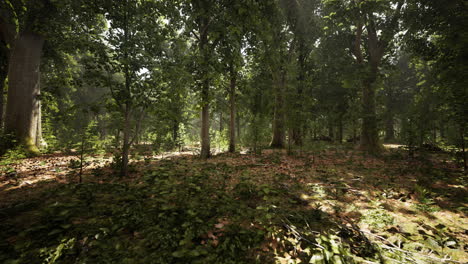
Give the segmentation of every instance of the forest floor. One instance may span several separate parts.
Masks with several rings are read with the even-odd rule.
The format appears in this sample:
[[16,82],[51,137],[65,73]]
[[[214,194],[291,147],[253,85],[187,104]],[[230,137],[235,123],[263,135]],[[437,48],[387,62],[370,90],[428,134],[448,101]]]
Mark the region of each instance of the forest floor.
[[467,178],[446,152],[426,153],[409,160],[405,151],[390,147],[380,156],[369,156],[348,147],[330,145],[320,151],[300,151],[288,156],[286,152],[266,149],[262,155],[244,154],[219,154],[206,161],[202,160],[187,152],[154,156],[143,153],[133,158],[129,178],[119,178],[112,167],[111,156],[87,157],[82,183],[78,184],[77,155],[53,154],[20,160],[0,167],[0,263],[464,263],[468,262]]

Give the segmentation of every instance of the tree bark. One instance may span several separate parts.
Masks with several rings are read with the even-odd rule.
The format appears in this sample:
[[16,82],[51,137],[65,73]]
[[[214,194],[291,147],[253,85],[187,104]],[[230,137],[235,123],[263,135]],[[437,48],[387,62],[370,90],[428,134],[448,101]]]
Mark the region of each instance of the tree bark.
[[241,135],[241,118],[239,114],[238,113],[237,111],[236,114],[236,125],[237,135],[237,139],[239,139],[240,141]]
[[394,122],[394,120],[393,115],[388,114],[387,119],[386,117],[385,132],[385,140],[386,142],[390,142],[394,141],[395,137]]
[[[363,17],[357,21],[356,33],[352,51],[356,58],[358,64],[366,67],[367,72],[362,81],[362,104],[363,118],[360,142],[360,149],[372,153],[380,152],[383,148],[379,142],[375,103],[375,92],[376,94],[375,84],[377,77],[379,65],[386,49],[398,28],[398,20],[400,16],[400,12],[403,2],[398,2],[394,14],[388,18],[390,26],[378,33],[374,19],[374,14],[371,12],[365,13]],[[361,46],[363,30],[363,26],[362,19],[367,30],[367,42],[368,62],[364,63],[364,57],[361,50]]]
[[284,106],[284,97],[283,93],[284,93],[285,78],[286,78],[284,70],[280,70],[278,74],[280,75],[278,80],[275,85],[275,104],[274,108],[273,129],[273,135],[272,140],[269,147],[276,148],[284,148],[285,144],[285,126],[284,121],[285,123]]
[[338,133],[337,138],[339,144],[340,142],[340,145],[343,141],[343,132],[344,128],[343,123],[343,116],[341,113],[338,120],[338,131],[337,131]]
[[210,126],[209,121],[209,102],[208,104],[209,96],[209,84],[208,80],[203,81],[202,94],[202,103],[203,103],[202,107],[201,120],[202,118],[201,135],[201,158],[205,159],[210,157],[211,156],[210,149],[210,141],[209,130]]
[[460,140],[462,152],[461,151],[462,156],[464,169],[464,173],[467,174],[468,166],[468,159],[466,151],[465,132],[465,125],[463,124],[464,125],[460,125],[459,131],[460,135]]
[[33,154],[38,154],[39,150],[37,145],[38,124],[40,121],[40,62],[44,38],[37,34],[29,32],[21,32],[16,39],[10,59],[8,75],[9,82],[5,126],[5,131],[14,135],[20,144],[24,144],[29,152]]
[[172,134],[174,143],[178,144],[179,134],[179,123],[177,119],[174,119],[173,122],[172,131],[173,129]]
[[236,142],[235,135],[235,121],[236,115],[235,110],[235,101],[236,79],[236,73],[234,69],[234,66],[231,66],[230,87],[229,93],[230,107],[230,114],[229,131],[230,135],[229,140],[229,152],[234,153],[235,151],[235,146]]
[[9,54],[9,50],[7,46],[7,42],[4,38],[4,34],[0,34],[0,132],[3,131],[4,115],[4,93],[6,81],[8,74],[8,68]]
[[2,59],[0,67],[0,131],[4,130],[3,129],[3,125],[4,121],[3,119],[4,105],[4,91],[6,79],[8,71],[8,69],[7,71],[8,66],[6,62],[6,56],[1,56],[0,59]]
[[130,147],[130,107],[129,103],[125,103],[124,118],[123,138],[122,155],[122,162],[120,174],[121,177],[126,177],[128,174],[129,153]]
[[303,114],[303,94],[305,83],[305,78],[307,73],[306,64],[308,51],[305,42],[304,44],[304,40],[301,36],[298,40],[299,42],[299,48],[298,53],[299,51],[298,62],[298,70],[297,83],[298,81],[295,108],[295,115],[296,115],[293,126],[292,135],[293,143],[298,146],[302,146],[303,142],[303,136],[304,132],[302,130],[302,125],[304,121]]
[[334,132],[334,128],[333,123],[331,119],[332,118],[329,118],[328,123],[328,135],[331,141],[333,142],[335,138]]
[[205,17],[199,18],[199,30],[200,34],[199,41],[199,50],[202,56],[203,61],[201,67],[201,77],[202,81],[201,88],[201,100],[202,108],[201,119],[202,123],[201,128],[201,158],[206,159],[211,156],[210,145],[210,137],[209,133],[210,127],[210,120],[209,110],[210,106],[209,89],[210,84],[209,79],[209,68],[208,70],[210,60],[208,34],[209,18]]
[[363,94],[362,98],[363,116],[362,128],[361,132],[360,143],[360,149],[369,152],[373,153],[380,152],[381,148],[378,137],[377,123],[375,107],[375,90],[373,86],[374,82],[373,80],[369,78],[363,82]]
[[222,132],[224,130],[223,117],[223,112],[224,111],[220,110],[219,119],[219,132]]
[[[375,95],[376,93],[375,84],[377,77],[379,65],[384,51],[384,47],[378,39],[376,30],[372,19],[370,19],[366,26],[368,34],[367,43],[368,41],[368,49],[369,57],[367,73],[362,82],[362,104],[363,118],[360,142],[360,149],[370,153],[376,153],[381,151],[382,147],[379,142],[378,133],[375,102]],[[361,64],[363,63],[361,54]]]

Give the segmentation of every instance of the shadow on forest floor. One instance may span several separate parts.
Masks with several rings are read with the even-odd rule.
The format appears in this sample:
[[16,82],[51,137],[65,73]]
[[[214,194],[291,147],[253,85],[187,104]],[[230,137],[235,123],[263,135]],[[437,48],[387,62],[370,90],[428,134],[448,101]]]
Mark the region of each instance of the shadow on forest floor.
[[350,256],[375,261],[384,258],[396,259],[400,261],[441,261],[445,254],[459,261],[466,261],[467,228],[465,179],[457,167],[435,155],[431,159],[407,160],[399,150],[392,150],[379,157],[368,156],[354,150],[330,149],[319,153],[304,152],[288,155],[275,151],[262,155],[219,154],[206,162],[188,154],[159,157],[142,155],[139,160],[133,160],[129,177],[124,179],[117,177],[111,167],[109,158],[93,157],[88,159],[83,184],[77,184],[77,170],[69,167],[74,156],[46,156],[24,160],[15,167],[16,175],[2,175],[0,189],[0,220],[6,227],[0,236],[0,248],[9,249],[0,255],[0,260],[38,258],[38,262],[56,257],[63,263],[72,263],[76,260],[105,262],[130,263],[137,260],[142,263],[246,263],[284,263],[294,259],[308,262],[312,258],[342,258],[345,263],[351,261]]

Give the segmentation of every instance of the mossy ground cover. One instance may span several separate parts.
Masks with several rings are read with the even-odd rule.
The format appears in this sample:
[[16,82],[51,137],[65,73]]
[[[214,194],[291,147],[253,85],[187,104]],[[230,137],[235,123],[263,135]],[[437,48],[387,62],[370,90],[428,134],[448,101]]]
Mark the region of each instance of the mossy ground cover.
[[409,160],[401,150],[389,150],[377,158],[345,147],[329,147],[317,152],[295,152],[291,155],[278,151],[267,151],[262,155],[220,154],[206,161],[190,155],[173,156],[167,155],[161,160],[143,154],[133,160],[131,177],[123,179],[116,177],[106,159],[99,157],[89,158],[83,184],[76,184],[76,172],[71,165],[74,156],[52,155],[20,160],[2,175],[0,218],[2,225],[0,236],[0,262],[5,263],[441,263],[463,263],[467,261],[466,176],[443,154],[431,154]]

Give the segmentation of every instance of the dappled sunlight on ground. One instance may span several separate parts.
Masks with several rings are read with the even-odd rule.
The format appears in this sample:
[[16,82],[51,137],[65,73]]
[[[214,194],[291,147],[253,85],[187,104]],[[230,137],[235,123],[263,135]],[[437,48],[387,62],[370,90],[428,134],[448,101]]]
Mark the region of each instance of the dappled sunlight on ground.
[[[120,183],[139,184],[144,182],[143,178],[150,174],[158,175],[168,173],[182,179],[191,175],[205,175],[227,193],[237,192],[241,186],[248,193],[252,185],[256,188],[248,205],[255,207],[256,202],[264,200],[279,190],[284,197],[275,201],[275,208],[294,205],[297,210],[304,211],[318,212],[328,219],[343,223],[347,226],[400,243],[411,243],[408,241],[423,241],[420,247],[430,250],[456,254],[458,259],[467,259],[468,255],[462,251],[456,251],[455,247],[462,248],[468,244],[466,211],[467,205],[466,200],[467,188],[463,185],[462,176],[455,164],[434,160],[430,163],[425,160],[407,160],[391,146],[389,152],[379,157],[370,156],[357,151],[332,149],[316,153],[298,152],[287,156],[285,151],[268,150],[262,155],[220,153],[205,161],[194,155],[194,151],[171,152],[155,155],[150,153],[134,155],[130,167],[130,176],[125,179],[118,178],[115,171],[110,167],[111,157],[88,157],[82,180],[87,183]],[[12,165],[16,173],[1,175],[0,190],[0,207],[24,199],[29,199],[55,185],[77,181],[77,168],[70,165],[77,156],[55,155],[22,160],[19,164]],[[215,243],[223,235],[224,227],[232,220],[221,217],[211,232],[207,233],[203,243]],[[173,166],[170,171],[161,171],[164,164]],[[269,241],[269,248],[274,247],[274,242]],[[286,261],[287,257],[282,256],[277,258]],[[310,230],[318,233],[319,228]],[[245,225],[255,225],[251,221]]]
[[405,147],[405,145],[397,144],[384,144],[384,147],[390,149],[396,149]]

